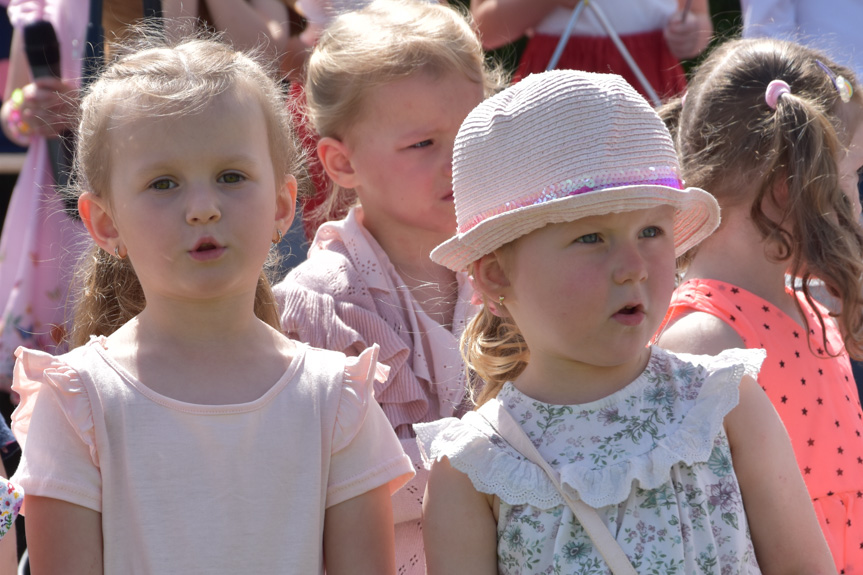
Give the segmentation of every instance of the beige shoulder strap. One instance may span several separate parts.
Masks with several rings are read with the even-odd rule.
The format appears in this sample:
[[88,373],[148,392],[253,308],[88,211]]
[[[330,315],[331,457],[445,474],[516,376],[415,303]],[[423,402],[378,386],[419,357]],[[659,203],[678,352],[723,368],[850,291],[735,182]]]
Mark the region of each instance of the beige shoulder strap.
[[638,575],[625,553],[602,520],[596,510],[582,501],[573,499],[562,488],[558,475],[541,455],[528,437],[498,399],[494,398],[479,408],[478,413],[514,448],[525,457],[543,469],[587,533],[595,547],[603,557],[614,575]]

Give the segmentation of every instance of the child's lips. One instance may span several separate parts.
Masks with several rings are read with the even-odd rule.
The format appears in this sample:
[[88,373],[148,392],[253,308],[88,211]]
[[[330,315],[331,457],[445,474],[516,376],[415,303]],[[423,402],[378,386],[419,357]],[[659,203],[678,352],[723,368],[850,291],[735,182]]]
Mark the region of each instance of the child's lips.
[[206,237],[198,240],[193,249],[189,251],[190,256],[197,261],[209,261],[219,258],[225,251],[225,247],[213,238]]
[[643,322],[646,316],[646,312],[644,308],[641,304],[632,304],[623,307],[612,316],[616,321],[626,326],[638,326]]

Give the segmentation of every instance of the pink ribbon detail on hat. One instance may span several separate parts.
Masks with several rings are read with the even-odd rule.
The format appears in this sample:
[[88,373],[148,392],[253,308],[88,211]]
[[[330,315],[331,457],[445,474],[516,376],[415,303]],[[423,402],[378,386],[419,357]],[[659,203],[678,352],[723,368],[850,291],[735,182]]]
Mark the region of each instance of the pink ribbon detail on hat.
[[609,174],[600,175],[596,177],[580,178],[576,180],[568,179],[562,182],[547,186],[540,191],[505,203],[501,205],[474,215],[471,219],[458,227],[458,233],[463,234],[491,217],[531,205],[536,205],[563,198],[600,190],[625,186],[662,186],[682,190],[683,184],[679,177],[675,168],[669,167],[653,167],[644,169],[628,169]]
[[779,99],[782,95],[791,93],[790,86],[785,81],[776,79],[770,82],[767,87],[765,94],[765,101],[770,108],[775,110]]

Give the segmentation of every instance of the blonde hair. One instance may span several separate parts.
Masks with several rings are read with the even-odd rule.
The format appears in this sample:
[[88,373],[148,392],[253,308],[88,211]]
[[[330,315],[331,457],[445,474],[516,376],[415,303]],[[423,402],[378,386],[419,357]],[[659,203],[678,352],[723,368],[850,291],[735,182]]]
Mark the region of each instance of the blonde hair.
[[[469,379],[469,391],[471,400],[478,407],[496,396],[505,383],[518,377],[526,367],[530,357],[530,352],[522,335],[512,318],[492,313],[486,295],[482,294],[483,302],[480,312],[469,322],[460,339],[461,353],[467,369],[473,373]],[[495,251],[502,266],[507,269],[509,265],[508,255],[512,242]],[[476,262],[468,265],[468,273],[473,276],[476,270]]]
[[[415,0],[376,0],[361,10],[342,14],[324,31],[308,61],[305,80],[306,100],[306,114],[319,136],[341,139],[361,116],[365,99],[372,89],[423,71],[438,74],[459,72],[473,82],[483,85],[487,96],[505,85],[505,77],[500,66],[487,64],[479,39],[464,15],[449,6]],[[341,218],[356,201],[354,192],[334,187],[328,198],[312,217],[320,221]]]
[[[688,185],[706,189],[714,195],[722,206],[747,205],[754,225],[776,253],[769,256],[777,261],[788,261],[791,275],[802,279],[801,291],[810,305],[814,302],[808,284],[812,278],[819,278],[842,305],[837,316],[849,355],[863,359],[863,236],[850,202],[840,186],[837,159],[842,151],[847,111],[829,75],[817,62],[854,83],[853,104],[863,107],[863,93],[851,70],[838,65],[819,52],[794,43],[768,39],[732,40],[721,46],[701,65],[689,84],[685,105],[679,100],[669,103],[661,113],[673,133],[681,159],[681,168]],[[775,79],[788,83],[792,93],[780,96],[774,110],[765,101],[766,86]],[[778,222],[771,219],[761,209],[765,197],[784,210]],[[787,188],[787,201],[777,201],[776,191]],[[826,346],[826,321],[818,314],[821,331]]]
[[[76,193],[87,191],[110,202],[109,182],[111,165],[109,129],[118,121],[155,115],[160,117],[193,114],[204,110],[219,95],[236,92],[258,100],[264,115],[276,184],[282,186],[290,174],[299,175],[298,181],[304,182],[301,154],[292,132],[283,90],[265,66],[252,55],[242,53],[219,41],[217,36],[203,32],[174,42],[148,30],[138,30],[135,40],[119,46],[120,55],[88,89],[80,104],[80,118],[74,170]],[[84,344],[91,335],[109,335],[144,309],[146,301],[135,271],[128,259],[115,258],[94,245],[80,264],[77,274],[80,292],[74,307],[74,319],[70,337],[72,347]],[[279,319],[268,279],[263,271],[258,281],[254,310],[258,317],[278,330]]]

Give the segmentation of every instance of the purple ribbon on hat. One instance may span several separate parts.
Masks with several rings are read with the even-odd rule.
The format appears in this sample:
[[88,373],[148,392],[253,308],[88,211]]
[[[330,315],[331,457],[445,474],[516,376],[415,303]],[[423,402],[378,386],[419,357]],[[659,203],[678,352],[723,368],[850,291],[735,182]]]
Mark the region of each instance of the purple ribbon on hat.
[[791,93],[790,86],[785,81],[776,79],[770,82],[767,87],[765,94],[765,101],[770,108],[775,110],[777,106],[778,100],[782,95]]

